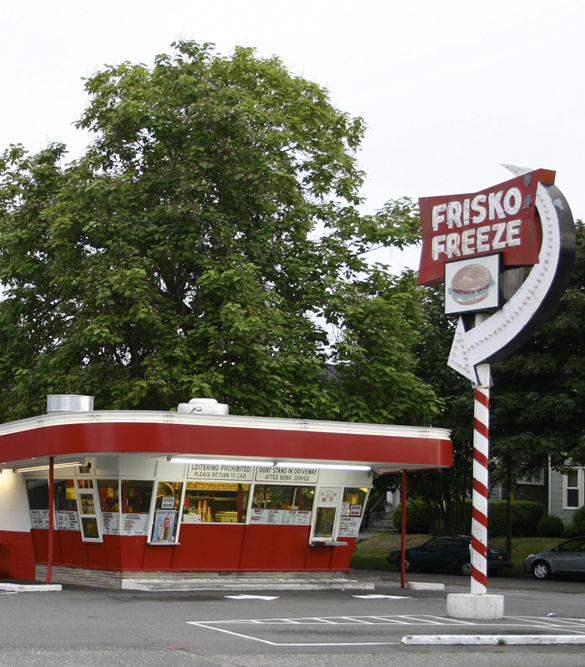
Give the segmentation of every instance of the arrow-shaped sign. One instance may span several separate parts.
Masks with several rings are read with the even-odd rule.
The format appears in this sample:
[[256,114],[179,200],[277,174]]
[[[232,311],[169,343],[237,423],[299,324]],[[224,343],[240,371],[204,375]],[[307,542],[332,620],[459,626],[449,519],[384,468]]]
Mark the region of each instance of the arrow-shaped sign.
[[[477,367],[481,364],[498,361],[527,341],[546,319],[558,301],[570,279],[575,251],[575,234],[572,214],[565,198],[556,186],[538,183],[536,197],[536,207],[539,214],[542,230],[542,240],[538,260],[521,286],[502,308],[466,331],[463,317],[459,319],[448,362],[449,366],[476,384],[481,384]],[[505,165],[507,169],[516,175],[527,174],[533,170]]]

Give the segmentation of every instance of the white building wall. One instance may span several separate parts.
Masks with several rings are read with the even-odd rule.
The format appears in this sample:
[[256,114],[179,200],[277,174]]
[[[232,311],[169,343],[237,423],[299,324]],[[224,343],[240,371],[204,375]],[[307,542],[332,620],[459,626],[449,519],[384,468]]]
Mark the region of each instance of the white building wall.
[[20,532],[30,532],[31,526],[30,513],[29,513],[25,482],[22,474],[15,473],[10,470],[3,470],[0,476],[0,530]]

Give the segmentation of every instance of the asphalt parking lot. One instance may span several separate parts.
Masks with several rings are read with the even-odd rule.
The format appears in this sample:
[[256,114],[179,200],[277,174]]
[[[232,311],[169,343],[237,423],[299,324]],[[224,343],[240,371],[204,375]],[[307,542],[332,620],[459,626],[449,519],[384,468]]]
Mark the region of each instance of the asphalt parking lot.
[[130,591],[64,586],[62,592],[0,593],[2,629],[0,636],[0,666],[106,665],[159,665],[167,662],[175,667],[207,665],[262,667],[271,664],[334,667],[374,667],[387,664],[391,655],[393,667],[468,666],[471,654],[475,663],[489,663],[491,667],[531,666],[566,667],[585,664],[585,645],[493,645],[408,645],[402,640],[409,636],[460,636],[515,635],[556,636],[585,638],[585,581],[540,581],[507,577],[494,577],[490,592],[505,595],[505,618],[484,623],[447,617],[446,598],[449,593],[469,592],[469,579],[463,576],[412,574],[407,580],[444,583],[444,590],[413,590],[400,588],[399,573],[354,571],[348,577],[364,587],[325,590],[215,589],[212,582],[205,590]]

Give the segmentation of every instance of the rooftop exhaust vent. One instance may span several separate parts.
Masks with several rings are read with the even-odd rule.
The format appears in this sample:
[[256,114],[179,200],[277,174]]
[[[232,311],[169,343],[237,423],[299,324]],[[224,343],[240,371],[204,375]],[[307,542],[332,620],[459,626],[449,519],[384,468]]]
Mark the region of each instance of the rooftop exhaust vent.
[[194,398],[189,401],[189,403],[179,403],[177,412],[186,413],[208,415],[229,415],[229,408],[227,404],[218,403],[215,399],[203,398]]
[[47,395],[47,413],[58,412],[84,412],[93,410],[94,400],[94,396],[78,395]]

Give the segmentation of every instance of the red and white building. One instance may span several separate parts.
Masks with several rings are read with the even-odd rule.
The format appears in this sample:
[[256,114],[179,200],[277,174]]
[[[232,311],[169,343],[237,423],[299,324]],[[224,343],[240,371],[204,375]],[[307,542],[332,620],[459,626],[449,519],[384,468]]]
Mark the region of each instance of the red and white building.
[[47,414],[0,425],[0,571],[12,579],[45,580],[49,569],[53,582],[119,587],[125,579],[168,576],[193,576],[200,572],[348,571],[371,483],[378,474],[452,466],[452,447],[448,431],[435,428],[230,416],[227,407],[207,399],[180,405],[178,411],[94,411],[91,396],[49,396]]

